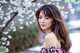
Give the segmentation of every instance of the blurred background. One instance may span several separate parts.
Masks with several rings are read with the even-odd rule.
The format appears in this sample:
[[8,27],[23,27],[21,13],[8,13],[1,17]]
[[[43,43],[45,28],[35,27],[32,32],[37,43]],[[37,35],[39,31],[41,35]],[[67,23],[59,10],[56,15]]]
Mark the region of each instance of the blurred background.
[[0,53],[4,52],[5,53],[39,53],[41,46],[42,48],[42,44],[44,41],[45,34],[43,34],[39,29],[36,21],[37,21],[35,17],[35,13],[37,9],[41,6],[45,4],[52,4],[56,5],[59,9],[61,13],[61,15],[62,15],[66,26],[69,32],[72,44],[72,46],[70,50],[70,53],[80,53],[80,46],[79,48],[80,42],[79,43],[80,39],[80,0],[0,0]]

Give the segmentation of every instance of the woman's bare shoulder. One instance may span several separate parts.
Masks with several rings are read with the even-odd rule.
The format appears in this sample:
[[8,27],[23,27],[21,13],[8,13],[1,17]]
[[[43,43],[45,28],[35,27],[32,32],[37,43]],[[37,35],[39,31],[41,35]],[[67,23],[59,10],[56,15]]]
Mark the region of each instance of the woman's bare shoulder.
[[60,48],[60,43],[57,38],[55,34],[54,33],[50,33],[46,35],[45,40],[45,46],[49,47],[54,46],[57,48],[57,47]]
[[52,32],[50,33],[48,33],[45,37],[46,39],[51,38],[56,38],[56,35]]

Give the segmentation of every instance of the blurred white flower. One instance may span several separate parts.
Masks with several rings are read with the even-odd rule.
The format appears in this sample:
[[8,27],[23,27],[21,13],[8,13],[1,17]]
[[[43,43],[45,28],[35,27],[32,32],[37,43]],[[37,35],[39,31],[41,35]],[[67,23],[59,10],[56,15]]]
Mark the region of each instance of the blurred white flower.
[[32,10],[29,10],[25,13],[27,14],[32,13]]
[[9,50],[6,46],[6,52],[9,52]]
[[7,39],[7,37],[3,37],[0,39],[6,41]]
[[15,32],[16,31],[16,27],[14,26],[9,27]]
[[0,27],[4,27],[5,25],[6,24],[2,24],[2,26],[0,23]]
[[35,7],[37,5],[34,3],[32,3],[32,6]]
[[66,7],[62,6],[61,9],[64,9]]
[[7,42],[2,42],[2,45],[5,45],[6,43]]
[[31,24],[33,24],[33,22],[28,22]]
[[13,37],[10,35],[8,35],[8,38],[11,39]]
[[26,22],[26,25],[29,26],[29,24],[30,23]]
[[74,14],[75,13],[75,9],[73,8],[71,9],[70,10],[71,14]]
[[71,3],[68,3],[68,9],[69,9],[73,8]]
[[6,44],[6,46],[9,46],[10,45],[10,41],[7,41]]
[[9,49],[7,47],[1,46],[0,47],[0,53],[4,53],[9,52]]
[[23,26],[18,27],[21,29],[23,29]]
[[9,5],[8,10],[11,10],[11,6],[10,7]]
[[6,31],[4,32],[2,33],[6,35],[10,32]]
[[18,20],[20,21],[24,21],[24,19],[19,18]]
[[13,28],[14,33],[16,30],[16,28]]
[[40,7],[41,3],[37,3],[37,6]]

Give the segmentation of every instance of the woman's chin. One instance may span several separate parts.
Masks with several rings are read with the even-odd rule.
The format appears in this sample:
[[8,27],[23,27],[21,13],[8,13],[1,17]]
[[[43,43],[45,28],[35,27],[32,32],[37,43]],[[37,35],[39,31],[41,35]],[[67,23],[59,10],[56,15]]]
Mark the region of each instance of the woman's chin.
[[45,30],[45,28],[40,28],[43,30]]
[[42,30],[45,30],[47,28],[45,27],[41,27]]

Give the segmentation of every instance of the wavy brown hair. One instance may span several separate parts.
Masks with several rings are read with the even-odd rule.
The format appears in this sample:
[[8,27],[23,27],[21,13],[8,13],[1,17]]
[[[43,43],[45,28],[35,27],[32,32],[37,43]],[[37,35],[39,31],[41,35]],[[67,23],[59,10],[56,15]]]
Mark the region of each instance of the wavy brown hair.
[[[65,50],[66,52],[69,51],[69,50],[71,46],[71,42],[69,36],[69,34],[65,26],[61,15],[58,8],[54,5],[52,4],[46,4],[48,5],[44,5],[41,7],[36,11],[36,17],[38,22],[39,16],[40,12],[43,11],[44,13],[44,15],[46,15],[54,20],[53,21],[54,24],[52,24],[51,29],[52,32],[54,32],[58,40],[60,40],[61,46],[61,48]],[[40,27],[41,31],[43,31],[40,26],[39,23],[39,21],[38,23],[39,27]]]

